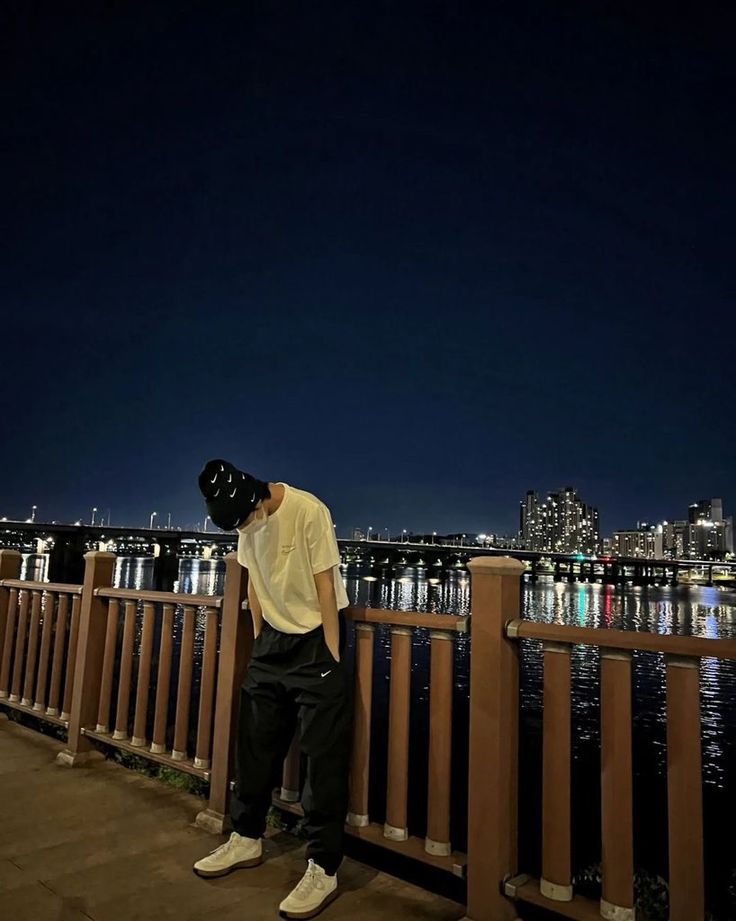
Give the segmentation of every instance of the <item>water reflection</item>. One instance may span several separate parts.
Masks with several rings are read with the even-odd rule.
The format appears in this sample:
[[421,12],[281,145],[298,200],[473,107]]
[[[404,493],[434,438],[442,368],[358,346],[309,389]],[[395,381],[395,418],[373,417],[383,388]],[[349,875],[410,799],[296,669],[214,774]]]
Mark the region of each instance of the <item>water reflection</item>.
[[192,559],[183,561],[180,566],[179,577],[175,590],[186,593],[210,595],[222,594],[224,590],[224,584],[225,568],[222,560],[208,560]]
[[48,554],[22,554],[21,562],[20,579],[31,581],[48,581]]
[[136,590],[142,590],[151,589],[153,585],[154,561],[153,557],[116,557],[113,578],[113,586],[119,588],[126,588]]

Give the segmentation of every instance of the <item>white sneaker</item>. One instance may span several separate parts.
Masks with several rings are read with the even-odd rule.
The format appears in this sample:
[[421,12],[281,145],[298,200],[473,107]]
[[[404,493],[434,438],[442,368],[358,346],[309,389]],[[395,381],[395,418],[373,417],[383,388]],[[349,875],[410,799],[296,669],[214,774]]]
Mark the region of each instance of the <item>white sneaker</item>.
[[262,844],[261,839],[248,838],[232,832],[229,840],[214,850],[208,855],[194,864],[193,869],[200,877],[211,878],[225,875],[235,869],[256,866],[262,862]]
[[309,858],[307,869],[303,877],[289,895],[281,903],[279,907],[280,912],[287,918],[306,919],[314,917],[337,896],[337,875],[328,876],[323,869]]

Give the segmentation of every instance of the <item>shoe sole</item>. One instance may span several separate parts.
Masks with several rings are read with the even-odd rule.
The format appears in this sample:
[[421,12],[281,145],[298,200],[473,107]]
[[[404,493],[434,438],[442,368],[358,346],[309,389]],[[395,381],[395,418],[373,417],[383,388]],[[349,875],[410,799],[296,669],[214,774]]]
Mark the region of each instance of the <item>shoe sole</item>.
[[336,889],[326,897],[320,905],[315,909],[305,912],[299,912],[279,910],[280,917],[290,919],[298,919],[302,921],[313,918],[320,914],[330,903],[336,899],[340,891]]
[[258,857],[247,860],[238,862],[228,867],[221,870],[201,870],[194,867],[193,872],[200,877],[206,879],[223,877],[238,869],[251,868],[260,865],[263,861],[263,857]]

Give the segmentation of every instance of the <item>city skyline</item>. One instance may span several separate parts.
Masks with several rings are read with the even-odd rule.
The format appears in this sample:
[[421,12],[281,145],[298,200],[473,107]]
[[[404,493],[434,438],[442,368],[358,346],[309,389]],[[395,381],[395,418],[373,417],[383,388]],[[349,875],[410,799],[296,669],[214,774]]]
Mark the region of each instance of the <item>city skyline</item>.
[[611,539],[611,550],[619,555],[651,557],[659,559],[669,556],[680,559],[692,558],[699,559],[730,555],[734,552],[733,516],[724,514],[723,499],[714,497],[710,499],[701,499],[688,505],[687,516],[650,524],[645,521],[638,521],[636,528],[615,531]]
[[736,434],[725,409],[733,386],[724,332],[733,312],[734,271],[730,243],[736,137],[727,90],[732,59],[727,23],[671,12],[665,21],[650,9],[531,3],[508,7],[371,10],[371,26],[320,3],[290,11],[163,3],[141,17],[131,6],[39,15],[22,4],[6,19],[6,85],[12,89],[2,126],[4,193],[3,476],[0,480],[0,515],[27,517],[32,504],[53,519],[84,520],[89,503],[143,523],[154,510],[182,523],[203,518],[195,479],[206,460],[221,455],[262,479],[285,480],[324,499],[339,525],[428,531],[515,532],[517,500],[531,484],[573,484],[600,512],[604,534],[642,519],[661,521],[696,496],[722,496],[728,508],[736,506]]
[[[593,554],[611,552],[623,556],[666,557],[703,559],[712,552],[733,554],[734,548],[733,516],[724,514],[723,500],[719,497],[688,503],[688,519],[673,518],[650,524],[642,517],[637,520],[636,527],[620,528],[605,531],[601,528],[599,509],[581,501],[576,487],[567,486],[554,491],[548,491],[543,502],[537,490],[527,490],[524,499],[519,501],[519,525],[516,531],[504,532],[488,528],[483,531],[458,528],[424,531],[409,527],[396,530],[388,526],[346,524],[339,530],[335,522],[336,533],[343,539],[356,537],[379,540],[407,540],[409,535],[426,536],[430,543],[434,538],[462,535],[470,540],[482,540],[483,545],[517,547],[522,549]],[[170,511],[163,515],[153,510],[148,517],[148,529],[218,532],[207,516],[182,523],[173,520]],[[91,506],[89,522],[82,517],[72,521],[38,518],[37,524],[60,524],[111,527],[111,510],[107,508],[107,519],[98,507]],[[0,522],[35,523],[39,506],[33,505],[28,518],[1,516]],[[145,522],[122,521],[112,524],[112,528],[146,528]],[[549,520],[541,520],[549,514]]]

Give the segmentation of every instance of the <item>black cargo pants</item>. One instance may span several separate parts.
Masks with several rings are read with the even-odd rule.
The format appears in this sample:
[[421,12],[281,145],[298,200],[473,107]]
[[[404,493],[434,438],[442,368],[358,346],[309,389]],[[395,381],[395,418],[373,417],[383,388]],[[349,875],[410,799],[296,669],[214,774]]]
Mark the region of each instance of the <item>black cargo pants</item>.
[[336,662],[326,645],[322,626],[302,635],[279,632],[264,621],[262,630],[255,642],[245,680],[241,688],[236,761],[236,782],[230,801],[230,814],[234,831],[256,839],[264,834],[273,789],[280,783],[282,767],[295,731],[298,726],[302,754],[307,755],[307,774],[302,798],[308,842],[306,855],[332,876],[342,860],[344,827],[348,806],[348,778],[352,713],[352,680],[344,660],[345,638],[345,620],[342,610],[339,615],[340,629],[340,663]]

